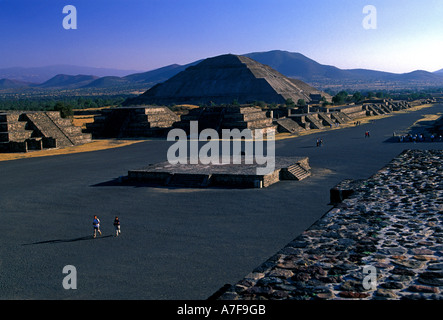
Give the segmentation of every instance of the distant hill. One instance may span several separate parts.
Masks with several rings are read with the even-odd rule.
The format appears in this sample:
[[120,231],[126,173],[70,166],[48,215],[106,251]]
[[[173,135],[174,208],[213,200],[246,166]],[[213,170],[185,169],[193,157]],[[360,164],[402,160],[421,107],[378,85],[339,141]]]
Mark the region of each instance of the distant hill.
[[138,72],[137,70],[123,70],[107,68],[101,68],[67,65],[51,65],[53,66],[37,67],[20,67],[0,68],[0,79],[4,78],[8,79],[34,83],[42,83],[59,74],[76,75],[80,74],[93,75],[98,77],[109,76],[116,76],[121,77]]
[[340,69],[336,67],[327,65],[323,65],[299,53],[294,53],[285,51],[273,50],[275,51],[250,53],[245,55],[261,63],[268,65],[286,76],[300,79],[309,83],[316,83],[320,82],[325,83],[329,81],[340,82],[364,81],[368,82],[375,81],[382,81],[387,82],[394,81],[407,83],[408,82],[425,82],[434,81],[443,86],[443,69],[434,73],[421,70],[400,74],[364,69]]
[[16,80],[4,79],[0,79],[0,89],[12,89],[26,87],[30,85],[30,83]]
[[151,87],[158,83],[164,82],[173,76],[191,66],[196,64],[202,60],[200,60],[186,65],[181,65],[175,64],[171,65],[145,72],[132,74],[124,77],[106,77],[100,78],[86,85],[85,88],[107,88],[119,86],[124,85],[142,85],[146,88]]
[[82,86],[82,88],[107,88],[125,85],[132,83],[124,78],[113,76],[106,76],[94,80]]
[[40,88],[61,88],[72,89],[82,87],[99,78],[97,76],[87,75],[78,75],[74,76],[62,74],[59,75],[57,75],[45,82],[36,86]]
[[347,72],[333,66],[322,65],[315,61],[299,53],[293,53],[285,51],[275,50],[274,51],[250,53],[244,55],[261,63],[269,66],[283,74],[289,77],[297,78],[303,80],[308,80],[308,81],[319,78],[321,79],[328,78],[337,79],[349,76]]

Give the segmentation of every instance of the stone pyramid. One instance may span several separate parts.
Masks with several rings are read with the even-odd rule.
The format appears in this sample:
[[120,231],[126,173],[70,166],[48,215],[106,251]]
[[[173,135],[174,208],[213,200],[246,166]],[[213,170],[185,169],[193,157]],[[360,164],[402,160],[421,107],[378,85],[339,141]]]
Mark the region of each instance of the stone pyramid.
[[206,59],[197,65],[189,67],[168,80],[151,88],[141,95],[135,98],[129,99],[125,102],[126,105],[141,104],[157,104],[161,105],[178,104],[229,104],[235,101],[241,104],[263,101],[269,103],[283,103],[290,98],[296,103],[300,98],[307,102],[311,101],[311,95],[321,95],[329,98],[327,94],[318,90],[299,80],[291,79],[268,66],[244,56],[229,54]]

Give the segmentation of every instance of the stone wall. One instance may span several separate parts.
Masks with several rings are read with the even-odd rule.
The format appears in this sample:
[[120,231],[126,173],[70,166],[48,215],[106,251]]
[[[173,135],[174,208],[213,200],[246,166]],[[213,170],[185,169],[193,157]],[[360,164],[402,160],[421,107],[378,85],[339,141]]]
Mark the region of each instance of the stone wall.
[[297,237],[281,250],[229,288],[219,296],[219,300],[341,300],[345,299],[384,300],[443,300],[443,150],[406,150],[368,180],[356,181],[348,180],[339,185],[338,189],[352,191],[344,198],[340,198],[337,204],[310,228]]
[[183,129],[189,133],[190,131],[190,121],[198,121],[198,127],[199,131],[206,129],[213,129],[221,133],[221,130],[226,129],[237,129],[241,130],[245,129],[249,129],[253,131],[257,129],[266,134],[270,132],[270,131],[275,132],[276,127],[273,123],[273,119],[267,116],[266,112],[257,107],[248,107],[233,106],[229,107],[205,107],[191,110],[189,114],[181,116],[181,121],[173,125],[176,127]]

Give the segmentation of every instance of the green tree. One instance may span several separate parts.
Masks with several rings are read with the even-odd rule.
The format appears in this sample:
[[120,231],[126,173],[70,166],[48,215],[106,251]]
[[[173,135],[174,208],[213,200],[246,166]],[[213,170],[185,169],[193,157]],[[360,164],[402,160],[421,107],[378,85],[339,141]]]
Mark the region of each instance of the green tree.
[[342,104],[343,104],[347,101],[348,95],[349,94],[345,91],[341,91],[335,95],[332,99],[332,102],[337,105]]
[[62,118],[67,118],[73,116],[73,110],[72,106],[63,102],[58,102],[54,105],[53,110],[55,111],[59,111]]
[[365,100],[364,99],[363,95],[359,92],[358,91],[354,93],[352,99],[353,101],[357,103],[363,101],[361,100]]
[[266,103],[263,101],[258,101],[254,103],[255,105],[261,107],[259,108],[264,108],[266,107]]
[[286,99],[285,103],[286,107],[295,107],[295,105],[294,101],[290,98]]
[[304,99],[299,99],[297,103],[297,105],[302,107],[307,105],[306,104],[306,103]]

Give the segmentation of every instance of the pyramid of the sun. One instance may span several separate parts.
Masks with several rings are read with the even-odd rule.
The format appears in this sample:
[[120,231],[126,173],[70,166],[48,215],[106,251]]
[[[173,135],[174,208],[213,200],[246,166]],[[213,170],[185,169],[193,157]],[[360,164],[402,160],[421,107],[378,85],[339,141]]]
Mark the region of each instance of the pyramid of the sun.
[[189,67],[168,80],[151,88],[141,95],[126,101],[125,105],[142,104],[156,104],[163,105],[188,103],[193,104],[229,104],[235,101],[241,104],[262,101],[269,103],[284,103],[289,98],[296,103],[300,98],[307,102],[311,101],[311,95],[320,95],[330,98],[327,94],[318,90],[299,80],[291,79],[271,68],[247,57],[232,54],[228,54],[206,59],[197,65]]

